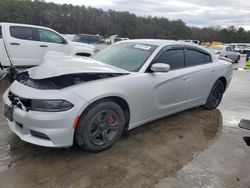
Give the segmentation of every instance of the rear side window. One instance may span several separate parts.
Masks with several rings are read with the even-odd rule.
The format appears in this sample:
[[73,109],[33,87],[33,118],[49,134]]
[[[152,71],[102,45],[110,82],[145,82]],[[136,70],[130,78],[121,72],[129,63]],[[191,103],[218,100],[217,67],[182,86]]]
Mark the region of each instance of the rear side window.
[[181,68],[183,68],[185,66],[185,62],[184,51],[183,49],[172,49],[174,50],[169,50],[162,53],[159,58],[158,57],[157,63],[165,63],[170,65],[170,70]]
[[33,40],[33,35],[32,28],[28,27],[16,26],[11,26],[10,29],[10,33],[12,37],[25,40]]
[[192,66],[199,65],[211,62],[211,58],[209,54],[202,53],[202,52],[194,50],[187,50],[187,66]]
[[2,27],[0,25],[0,38],[2,38]]

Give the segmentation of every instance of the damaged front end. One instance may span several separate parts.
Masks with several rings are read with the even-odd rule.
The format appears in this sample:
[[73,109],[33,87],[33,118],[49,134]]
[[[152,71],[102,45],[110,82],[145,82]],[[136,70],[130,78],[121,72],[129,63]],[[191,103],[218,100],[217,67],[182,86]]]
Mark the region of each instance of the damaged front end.
[[37,89],[45,90],[62,89],[67,87],[85,82],[109,78],[125,75],[129,74],[127,73],[77,73],[62,75],[48,78],[38,79],[32,79],[29,75],[27,71],[25,72],[19,73],[14,76],[16,77],[11,77],[15,80],[27,86]]

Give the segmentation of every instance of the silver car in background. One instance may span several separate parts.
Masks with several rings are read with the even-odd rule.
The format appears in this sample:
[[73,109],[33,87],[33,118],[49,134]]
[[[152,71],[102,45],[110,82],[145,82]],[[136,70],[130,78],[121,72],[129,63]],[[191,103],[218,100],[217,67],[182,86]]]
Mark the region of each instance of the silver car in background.
[[235,50],[234,47],[230,46],[222,45],[215,45],[217,46],[212,46],[208,48],[218,57],[224,57],[230,59],[232,62],[237,63],[240,61],[240,53]]

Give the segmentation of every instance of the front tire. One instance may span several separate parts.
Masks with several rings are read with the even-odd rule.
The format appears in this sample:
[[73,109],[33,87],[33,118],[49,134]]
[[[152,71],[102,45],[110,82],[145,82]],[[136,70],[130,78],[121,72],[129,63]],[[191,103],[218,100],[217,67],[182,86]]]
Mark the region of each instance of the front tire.
[[204,108],[210,110],[214,109],[218,107],[222,99],[225,89],[224,83],[220,80],[217,80],[214,85],[209,95],[205,105],[201,106]]
[[99,152],[107,149],[113,145],[120,137],[124,129],[125,121],[124,113],[119,105],[109,100],[102,100],[90,106],[81,116],[77,125],[75,135],[75,142],[85,150],[92,152]]

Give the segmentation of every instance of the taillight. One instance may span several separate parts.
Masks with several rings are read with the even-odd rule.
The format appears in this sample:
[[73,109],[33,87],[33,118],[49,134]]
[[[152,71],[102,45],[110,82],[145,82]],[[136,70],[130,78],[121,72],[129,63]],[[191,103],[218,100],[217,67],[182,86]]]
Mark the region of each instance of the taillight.
[[215,53],[217,54],[215,55],[220,55],[222,53],[219,51]]

